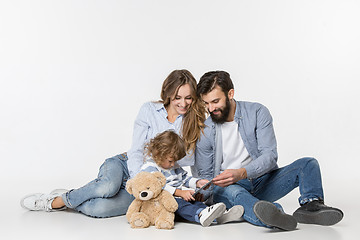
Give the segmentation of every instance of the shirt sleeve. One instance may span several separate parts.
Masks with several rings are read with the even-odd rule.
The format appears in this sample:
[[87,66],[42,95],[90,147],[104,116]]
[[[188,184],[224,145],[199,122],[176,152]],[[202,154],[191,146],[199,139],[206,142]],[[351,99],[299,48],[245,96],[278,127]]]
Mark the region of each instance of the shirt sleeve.
[[149,113],[150,109],[149,103],[145,103],[141,108],[134,123],[132,142],[131,147],[127,154],[128,155],[128,159],[127,163],[130,176],[132,178],[139,172],[141,167],[144,162],[144,147],[147,139],[149,128],[150,128],[147,117]]
[[257,158],[253,159],[249,164],[244,167],[247,172],[247,179],[256,178],[267,173],[273,169],[277,167],[277,146],[276,139],[273,127],[273,123],[271,115],[269,111],[266,107],[261,105],[257,112],[256,135],[257,143],[257,147],[260,154]]
[[180,160],[176,162],[182,167],[191,166],[193,166],[195,162],[195,155],[192,149],[187,155]]
[[211,137],[210,135],[211,133],[209,128],[207,127],[199,140],[198,140],[195,153],[195,165],[192,169],[193,174],[201,179],[206,179],[211,180],[214,176],[214,152],[213,148],[214,143],[211,141]]
[[145,164],[141,167],[141,171],[150,172],[150,173],[159,171],[160,170],[155,167],[156,166],[147,165],[149,164]]
[[183,169],[184,168],[179,167],[176,172],[178,173],[176,174],[180,174],[182,179],[181,180],[184,186],[188,188],[196,189],[196,182],[200,179],[188,175],[188,172]]
[[164,190],[168,191],[171,195],[175,195],[174,194],[177,188],[169,185],[170,184],[166,184],[164,188]]

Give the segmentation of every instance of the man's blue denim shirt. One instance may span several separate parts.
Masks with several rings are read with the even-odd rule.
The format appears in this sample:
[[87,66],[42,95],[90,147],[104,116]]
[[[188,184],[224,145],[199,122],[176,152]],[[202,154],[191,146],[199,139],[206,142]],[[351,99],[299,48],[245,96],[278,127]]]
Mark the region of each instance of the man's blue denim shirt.
[[[278,168],[277,161],[278,156],[277,151],[277,145],[271,115],[268,109],[264,106],[258,103],[247,102],[243,101],[236,101],[236,108],[234,120],[238,123],[238,129],[243,140],[246,148],[253,160],[248,165],[244,166],[247,172],[247,178],[250,179],[256,178],[274,169]],[[195,159],[195,168],[192,169],[195,175],[201,178],[211,179],[219,174],[222,161],[223,152],[222,151],[221,124],[215,124],[209,116],[205,122],[206,127],[203,134],[197,144]]]

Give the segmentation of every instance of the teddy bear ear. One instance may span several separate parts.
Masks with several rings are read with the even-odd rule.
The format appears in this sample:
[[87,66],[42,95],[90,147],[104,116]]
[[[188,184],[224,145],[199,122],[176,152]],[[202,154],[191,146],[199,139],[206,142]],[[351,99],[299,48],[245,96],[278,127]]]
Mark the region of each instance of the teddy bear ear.
[[164,175],[160,172],[153,172],[154,176],[158,179],[162,186],[163,184],[163,187],[166,183],[166,179]]
[[132,185],[133,179],[129,179],[126,184],[126,191],[130,194],[132,194]]

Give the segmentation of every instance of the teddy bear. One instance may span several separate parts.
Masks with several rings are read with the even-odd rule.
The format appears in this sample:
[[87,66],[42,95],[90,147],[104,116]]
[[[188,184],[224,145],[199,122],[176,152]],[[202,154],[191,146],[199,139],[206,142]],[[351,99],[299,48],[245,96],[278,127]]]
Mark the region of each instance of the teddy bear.
[[135,197],[135,198],[127,210],[126,217],[132,228],[146,228],[152,225],[159,229],[172,229],[174,225],[175,212],[178,208],[178,204],[174,198],[170,193],[163,189],[166,183],[166,177],[160,172],[144,172],[139,173],[133,178],[127,181],[126,190]]

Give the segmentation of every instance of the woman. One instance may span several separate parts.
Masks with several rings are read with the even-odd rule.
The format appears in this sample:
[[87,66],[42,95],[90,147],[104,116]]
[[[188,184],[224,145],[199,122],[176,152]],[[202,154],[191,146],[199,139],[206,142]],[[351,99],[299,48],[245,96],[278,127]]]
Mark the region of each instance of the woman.
[[141,108],[134,124],[132,146],[128,153],[123,153],[108,159],[101,166],[99,172],[98,177],[84,186],[70,191],[59,189],[53,191],[49,194],[38,193],[29,195],[25,197],[21,200],[21,206],[29,210],[46,211],[55,211],[70,208],[89,216],[102,218],[123,215],[134,198],[126,192],[125,187],[127,178],[135,176],[139,172],[144,159],[144,147],[147,142],[158,134],[166,130],[172,129],[184,138],[186,145],[187,156],[178,162],[182,166],[190,166],[194,164],[194,153],[196,142],[199,138],[204,125],[205,115],[205,110],[196,95],[196,80],[188,70],[175,70],[167,77],[163,83],[161,93],[161,101],[145,103]]

